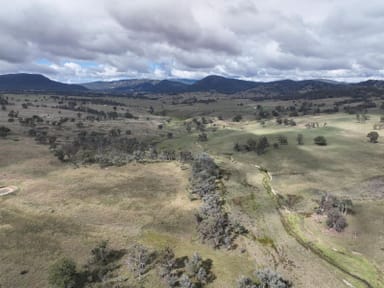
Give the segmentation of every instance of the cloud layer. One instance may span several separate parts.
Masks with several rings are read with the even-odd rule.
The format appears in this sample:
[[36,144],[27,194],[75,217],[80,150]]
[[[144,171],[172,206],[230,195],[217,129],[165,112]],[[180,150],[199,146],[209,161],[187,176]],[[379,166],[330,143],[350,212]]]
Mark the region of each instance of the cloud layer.
[[79,82],[103,79],[134,78],[199,78],[209,74],[214,74],[262,81],[286,78],[300,79],[307,78],[328,78],[351,81],[373,78],[384,78],[384,2],[376,0],[363,2],[355,0],[325,0],[321,1],[295,0],[197,0],[193,1],[179,0],[66,0],[15,0],[10,3],[3,3],[0,13],[0,73],[27,72],[41,73],[58,80],[69,82]]

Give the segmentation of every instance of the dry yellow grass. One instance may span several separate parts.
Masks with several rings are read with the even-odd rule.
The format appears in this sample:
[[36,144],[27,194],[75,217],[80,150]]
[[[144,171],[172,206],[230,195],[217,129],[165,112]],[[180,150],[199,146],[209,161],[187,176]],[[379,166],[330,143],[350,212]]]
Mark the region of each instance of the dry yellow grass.
[[[188,181],[187,172],[181,170],[177,163],[132,164],[122,167],[115,167],[104,169],[94,166],[76,168],[58,163],[44,147],[22,140],[16,143],[5,143],[2,147],[2,151],[17,163],[10,163],[7,158],[0,159],[2,167],[2,185],[16,184],[21,188],[16,194],[5,196],[0,199],[0,249],[1,253],[0,270],[5,272],[0,274],[0,283],[5,287],[46,287],[46,270],[52,261],[63,255],[75,258],[80,264],[85,262],[93,245],[104,239],[108,239],[113,247],[126,248],[132,240],[139,239],[141,234],[147,231],[158,231],[176,237],[184,237],[193,231],[193,210],[195,206],[187,197],[186,188]],[[27,274],[20,275],[21,270],[28,270]],[[25,151],[26,143],[30,144],[29,149]]]

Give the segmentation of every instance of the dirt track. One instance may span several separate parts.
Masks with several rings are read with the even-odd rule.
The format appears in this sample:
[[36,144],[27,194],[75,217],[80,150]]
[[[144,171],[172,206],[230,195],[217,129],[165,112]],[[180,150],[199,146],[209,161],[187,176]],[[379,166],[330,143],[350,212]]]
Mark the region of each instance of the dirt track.
[[4,196],[15,192],[18,190],[18,187],[14,186],[8,186],[4,187],[0,187],[0,196]]

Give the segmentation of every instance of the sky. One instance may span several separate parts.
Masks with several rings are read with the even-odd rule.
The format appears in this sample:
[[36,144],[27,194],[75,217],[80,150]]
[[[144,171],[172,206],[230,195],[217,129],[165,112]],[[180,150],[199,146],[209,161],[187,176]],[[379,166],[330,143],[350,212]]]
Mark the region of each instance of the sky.
[[148,78],[155,79],[176,78],[199,79],[211,74],[257,81],[268,81],[280,79],[315,79],[322,78],[352,82],[368,79],[384,79],[384,1],[376,0],[182,0],[0,0],[0,74],[27,72],[44,74],[52,79],[69,83],[78,83],[99,80],[112,80],[130,78]]

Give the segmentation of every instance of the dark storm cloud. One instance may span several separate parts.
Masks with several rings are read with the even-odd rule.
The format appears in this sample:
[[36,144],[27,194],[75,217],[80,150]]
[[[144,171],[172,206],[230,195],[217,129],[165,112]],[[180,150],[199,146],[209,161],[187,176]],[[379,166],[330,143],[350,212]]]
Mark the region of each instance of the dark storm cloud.
[[[367,1],[363,4],[358,0],[320,1],[296,0],[273,0],[267,1],[245,0],[143,0],[139,1],[105,0],[60,1],[56,0],[14,0],[11,5],[3,5],[0,14],[0,73],[28,71],[43,73],[60,80],[80,82],[85,79],[105,79],[129,77],[200,77],[213,73],[229,76],[240,76],[248,79],[263,80],[286,78],[326,77],[339,79],[384,78],[384,34],[382,28],[384,24],[384,4],[377,0]],[[84,66],[84,61],[92,63]]]

